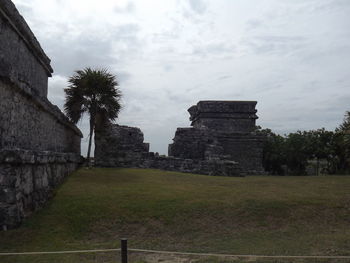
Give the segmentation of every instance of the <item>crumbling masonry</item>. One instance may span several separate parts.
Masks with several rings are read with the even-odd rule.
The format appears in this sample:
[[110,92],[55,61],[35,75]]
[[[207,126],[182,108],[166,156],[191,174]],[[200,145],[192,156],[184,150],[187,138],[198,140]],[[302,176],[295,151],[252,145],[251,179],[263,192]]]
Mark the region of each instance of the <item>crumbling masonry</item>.
[[52,190],[61,183],[65,176],[75,170],[81,160],[80,153],[80,142],[82,135],[78,128],[69,122],[57,106],[51,104],[47,98],[47,83],[52,71],[49,58],[45,54],[40,45],[24,20],[10,0],[0,0],[0,7],[0,228],[5,229],[17,226],[24,218],[43,205],[52,194]]
[[95,137],[95,157],[97,166],[156,168],[160,169],[214,175],[237,176],[263,174],[262,159],[262,145],[264,141],[264,137],[255,133],[256,128],[255,124],[256,118],[256,101],[201,101],[189,108],[192,128],[178,128],[175,135],[173,144],[169,145],[169,157],[164,157],[148,152],[149,145],[143,142],[143,133],[137,128],[108,124],[97,131]]
[[262,159],[262,145],[264,141],[264,137],[255,133],[256,127],[255,123],[257,118],[255,107],[257,103],[256,101],[201,101],[189,108],[190,117],[192,128],[178,128],[175,135],[173,144],[169,144],[169,156],[187,159],[222,160],[231,160],[238,163],[242,173],[247,174],[263,174]]

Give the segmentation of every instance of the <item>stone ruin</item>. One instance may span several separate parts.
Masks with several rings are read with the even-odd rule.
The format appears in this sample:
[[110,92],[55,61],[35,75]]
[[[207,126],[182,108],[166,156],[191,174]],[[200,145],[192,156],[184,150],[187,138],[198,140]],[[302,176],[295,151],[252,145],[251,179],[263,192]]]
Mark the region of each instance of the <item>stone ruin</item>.
[[168,157],[158,155],[148,151],[150,145],[143,142],[143,135],[141,129],[113,124],[106,124],[95,133],[95,162],[96,166],[153,168],[202,174],[232,176],[256,175],[265,173],[262,166],[262,148],[264,137],[255,133],[256,128],[255,124],[256,118],[256,101],[201,101],[189,108],[192,128],[178,128],[173,141],[169,146]]
[[41,48],[39,43],[21,15],[10,0],[0,0],[0,7],[0,229],[5,229],[14,227],[20,224],[24,218],[44,205],[47,200],[52,196],[52,190],[63,181],[64,177],[76,169],[81,161],[80,150],[80,143],[82,135],[79,129],[69,121],[60,110],[47,99],[48,79],[53,71],[50,65],[50,60]]
[[264,137],[255,133],[256,127],[255,123],[257,118],[255,107],[257,103],[256,101],[201,101],[189,108],[191,124],[192,128],[178,128],[175,135],[173,144],[169,145],[168,155],[185,159],[216,160],[229,160],[238,162],[239,166],[243,173],[248,174],[260,174],[264,173],[262,165],[262,145],[264,141]]
[[95,143],[95,163],[103,167],[139,167],[144,159],[148,156],[149,150],[149,144],[143,142],[144,138],[143,134],[139,128],[125,126],[121,126],[117,124],[110,124],[108,123],[100,129],[96,128]]

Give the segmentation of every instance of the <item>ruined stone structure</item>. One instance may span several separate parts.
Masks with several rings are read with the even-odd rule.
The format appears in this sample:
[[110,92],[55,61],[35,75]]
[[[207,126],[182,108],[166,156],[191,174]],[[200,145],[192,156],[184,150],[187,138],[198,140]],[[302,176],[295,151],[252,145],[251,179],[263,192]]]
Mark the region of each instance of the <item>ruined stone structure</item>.
[[52,72],[50,61],[41,48],[38,42],[26,23],[10,0],[0,0],[0,7],[0,227],[4,229],[18,225],[24,218],[43,205],[52,194],[52,190],[63,180],[65,176],[75,170],[81,160],[80,153],[80,142],[82,135],[78,128],[69,122],[62,112],[47,100],[47,84]]
[[139,128],[108,123],[96,129],[95,138],[95,165],[103,167],[127,167],[150,168],[204,174],[217,175],[236,176],[240,175],[240,171],[238,169],[237,163],[232,161],[192,159],[188,159],[172,157],[159,156],[157,153],[149,152],[149,144],[144,142],[144,138],[143,134]]
[[258,117],[256,116],[255,101],[200,101],[197,105],[193,106],[188,110],[191,116],[192,128],[178,128],[175,135],[173,144],[169,144],[169,158],[148,152],[149,145],[143,142],[143,133],[137,128],[109,124],[97,131],[95,137],[95,158],[97,166],[134,167],[153,168],[178,171],[213,175],[240,176],[252,174],[263,174],[262,161],[262,144],[265,138],[260,135],[255,134],[255,122]]
[[143,142],[144,138],[143,134],[139,128],[125,126],[121,126],[117,124],[107,124],[96,130],[95,139],[95,164],[99,166],[108,167],[140,167],[144,159],[148,156],[149,148],[149,144]]
[[257,103],[256,101],[200,101],[196,105],[189,108],[190,117],[192,128],[178,128],[175,135],[173,144],[169,144],[169,156],[188,159],[201,160],[229,160],[238,162],[239,166],[244,174],[263,174],[262,159],[262,145],[264,141],[264,137],[255,133],[255,122],[257,118],[255,107]]

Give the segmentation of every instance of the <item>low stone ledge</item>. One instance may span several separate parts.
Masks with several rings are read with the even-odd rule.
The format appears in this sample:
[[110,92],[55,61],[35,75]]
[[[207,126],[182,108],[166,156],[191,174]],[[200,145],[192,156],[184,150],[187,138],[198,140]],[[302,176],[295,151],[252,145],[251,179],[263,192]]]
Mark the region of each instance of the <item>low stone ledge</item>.
[[9,164],[35,164],[58,163],[83,163],[83,158],[79,154],[73,153],[66,153],[46,151],[34,151],[19,149],[0,149],[0,163]]
[[244,177],[245,175],[242,171],[238,162],[227,160],[213,159],[209,160],[189,159],[184,159],[176,157],[168,156],[170,157],[162,156],[150,156],[144,160],[140,167],[145,168],[152,168],[164,170],[184,172],[185,173],[189,173],[202,174],[214,176],[225,176]]
[[20,149],[2,149],[0,152],[0,229],[7,229],[16,227],[27,217],[34,211],[43,207],[46,202],[52,197],[54,189],[63,182],[64,178],[77,169],[82,161],[82,157],[77,154],[71,153],[62,153],[43,151],[31,151]]

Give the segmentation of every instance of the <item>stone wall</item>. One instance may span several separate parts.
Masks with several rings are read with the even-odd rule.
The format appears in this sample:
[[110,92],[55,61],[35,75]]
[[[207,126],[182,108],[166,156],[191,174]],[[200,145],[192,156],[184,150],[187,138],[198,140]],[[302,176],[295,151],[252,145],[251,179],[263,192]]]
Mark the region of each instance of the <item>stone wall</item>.
[[233,176],[237,177],[240,176],[244,176],[244,174],[241,170],[237,162],[225,160],[215,160],[187,159],[155,155],[151,152],[141,163],[139,167],[144,168],[150,168],[166,170],[171,171],[177,171],[186,173],[203,174],[213,176]]
[[143,134],[139,128],[133,127],[123,126],[116,124],[105,124],[102,128],[96,129],[95,140],[95,163],[97,166],[110,167],[138,167],[142,166],[143,160],[148,156],[149,148],[149,144],[143,142],[144,138]]
[[[211,159],[195,158],[199,156],[191,156],[187,158],[159,156],[157,153],[149,152],[149,144],[143,142],[144,138],[143,134],[139,128],[124,126],[116,124],[106,124],[96,130],[95,139],[95,165],[103,167],[122,167],[145,168],[151,168],[192,173],[213,175],[234,176],[241,176],[242,174],[237,163],[233,161]],[[192,149],[196,146],[189,144],[188,147]]]
[[255,109],[256,101],[201,101],[197,104],[189,108],[190,117],[192,128],[178,128],[173,139],[173,143],[169,145],[169,156],[186,159],[234,161],[238,163],[243,174],[263,174],[264,172],[262,165],[262,148],[265,137],[255,133],[255,122],[257,118]]
[[77,165],[80,161],[80,156],[76,154],[32,151],[20,150],[0,150],[0,224],[3,230],[17,226],[34,211],[42,207],[50,197],[52,197],[53,191],[64,179],[68,175],[76,169]]
[[10,0],[0,0],[0,7],[0,228],[5,229],[13,227],[21,223],[24,218],[43,205],[52,194],[53,189],[63,180],[65,176],[75,170],[81,161],[80,150],[80,142],[82,135],[78,128],[70,122],[58,108],[47,100],[47,81],[52,72],[49,59],[44,53],[35,37]]
[[240,132],[238,133],[247,132],[251,132],[255,130],[255,122],[257,118],[255,106],[256,106],[257,102],[255,101],[199,101],[196,106],[195,104],[187,110],[190,114],[191,126],[198,129],[202,128],[206,128],[212,130],[221,131]]
[[9,0],[1,0],[0,5],[0,76],[9,78],[11,82],[35,95],[46,98],[47,96],[47,88],[48,76],[51,76],[52,71],[53,71],[50,65],[50,60],[46,55],[32,32],[21,15],[18,12],[13,3]]
[[107,124],[95,133],[95,162],[97,166],[118,167],[132,167],[153,168],[177,171],[212,175],[239,176],[259,174],[264,174],[262,163],[262,149],[265,137],[255,133],[255,122],[257,118],[256,101],[200,101],[198,104],[189,108],[190,117],[192,128],[178,128],[173,139],[173,143],[169,145],[169,157],[164,157],[148,152],[149,145],[143,142],[143,135],[140,129],[131,127]]
[[79,130],[68,121],[58,108],[47,101],[34,97],[34,95],[24,91],[19,88],[14,84],[0,79],[0,92],[1,96],[0,105],[0,148],[21,148],[29,150],[49,151],[60,152],[74,152],[80,154],[80,142],[81,134]]

